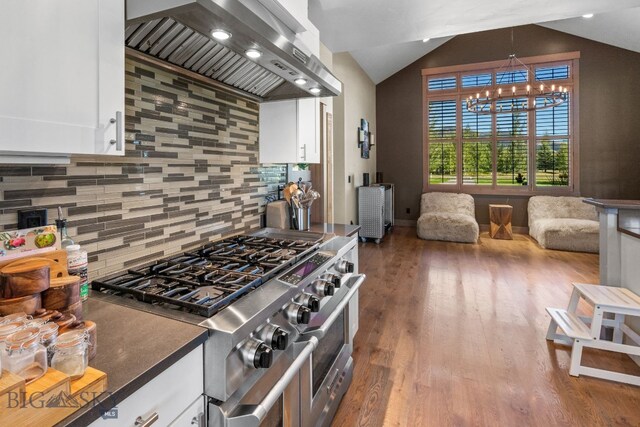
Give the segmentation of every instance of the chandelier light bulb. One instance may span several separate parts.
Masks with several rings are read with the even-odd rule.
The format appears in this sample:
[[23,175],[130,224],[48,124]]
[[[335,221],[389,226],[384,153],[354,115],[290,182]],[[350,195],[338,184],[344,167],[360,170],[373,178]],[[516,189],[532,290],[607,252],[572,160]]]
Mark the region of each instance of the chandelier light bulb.
[[479,99],[480,95],[480,93],[477,93],[476,95],[476,99]]
[[540,84],[540,91],[543,92],[544,90],[544,85],[542,84]]
[[531,93],[530,92],[531,87],[532,86],[528,85],[527,84],[526,89],[527,94]]
[[513,86],[512,89],[512,93],[515,94],[516,92],[516,86]]
[[555,85],[553,85],[552,84],[551,89],[552,92],[555,91]]
[[487,99],[489,96],[489,92],[487,89],[486,94]]
[[502,94],[502,88],[498,88],[498,92],[499,98]]

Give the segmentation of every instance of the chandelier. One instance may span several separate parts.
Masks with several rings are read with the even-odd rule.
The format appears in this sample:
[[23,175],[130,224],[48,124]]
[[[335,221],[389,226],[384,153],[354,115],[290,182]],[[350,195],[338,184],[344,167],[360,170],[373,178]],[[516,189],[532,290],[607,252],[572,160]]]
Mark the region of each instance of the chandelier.
[[[530,83],[528,75],[535,79],[535,74],[532,69],[519,60],[515,54],[510,54],[507,62],[496,73],[496,85],[486,84],[475,96],[471,95],[466,100],[466,107],[468,111],[477,114],[488,114],[515,113],[541,110],[558,106],[566,101],[568,96],[568,91],[566,87],[551,84],[550,86],[539,80]],[[492,90],[486,89],[491,86]]]

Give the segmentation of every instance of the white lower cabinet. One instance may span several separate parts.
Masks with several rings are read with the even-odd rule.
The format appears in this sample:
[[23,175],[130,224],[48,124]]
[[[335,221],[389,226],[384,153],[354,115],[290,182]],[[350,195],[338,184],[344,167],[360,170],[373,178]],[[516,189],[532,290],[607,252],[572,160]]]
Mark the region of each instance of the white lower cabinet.
[[[91,427],[151,426],[155,427],[168,426],[191,426],[191,420],[200,413],[194,406],[195,402],[204,413],[203,358],[203,346],[201,345],[192,351],[117,405],[117,418],[109,419],[100,418],[92,423]],[[180,421],[184,419],[189,421],[186,423]],[[193,413],[197,415],[189,415]],[[194,426],[198,426],[197,422]]]
[[171,423],[170,422],[169,427],[206,427],[207,423],[205,412],[205,396],[201,395],[188,408]]

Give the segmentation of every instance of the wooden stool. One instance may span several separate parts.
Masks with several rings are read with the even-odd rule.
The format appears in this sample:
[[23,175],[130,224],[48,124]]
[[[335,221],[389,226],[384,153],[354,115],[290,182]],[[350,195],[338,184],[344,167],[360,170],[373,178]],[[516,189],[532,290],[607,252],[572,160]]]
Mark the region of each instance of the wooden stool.
[[496,239],[502,239],[511,240],[513,239],[512,232],[512,223],[511,225],[513,207],[509,205],[505,205],[489,204],[490,222],[490,237]]

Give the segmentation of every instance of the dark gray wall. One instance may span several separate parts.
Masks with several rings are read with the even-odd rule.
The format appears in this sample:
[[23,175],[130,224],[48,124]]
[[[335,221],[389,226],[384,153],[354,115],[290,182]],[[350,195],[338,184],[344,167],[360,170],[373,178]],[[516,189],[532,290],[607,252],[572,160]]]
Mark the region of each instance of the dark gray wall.
[[[640,199],[640,86],[637,81],[640,74],[640,54],[534,25],[514,28],[514,49],[511,48],[510,28],[458,36],[377,85],[376,103],[377,109],[377,170],[383,172],[385,181],[396,183],[396,219],[417,219],[423,182],[422,147],[422,69],[505,59],[512,50],[520,57],[577,51],[581,53],[579,65],[579,107],[580,191],[582,196],[613,198]],[[508,203],[514,206],[513,226],[527,226],[526,209],[528,197],[475,196],[477,217],[480,224],[488,224],[488,203]],[[406,208],[410,208],[412,213],[406,214]]]

